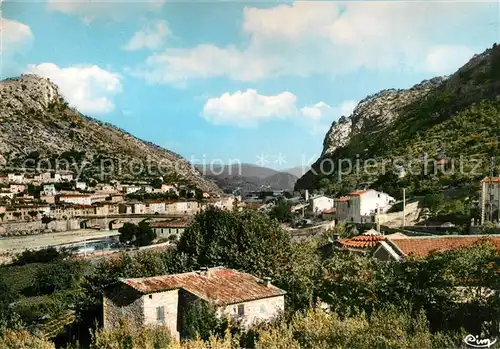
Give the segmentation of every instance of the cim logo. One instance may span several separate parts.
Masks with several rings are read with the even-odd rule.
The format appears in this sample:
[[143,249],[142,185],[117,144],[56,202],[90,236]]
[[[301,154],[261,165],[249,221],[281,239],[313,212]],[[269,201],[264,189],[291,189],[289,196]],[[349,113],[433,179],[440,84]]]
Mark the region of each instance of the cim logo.
[[466,344],[471,347],[478,348],[489,348],[497,342],[497,339],[480,339],[479,336],[474,336],[470,334],[465,337],[464,342]]

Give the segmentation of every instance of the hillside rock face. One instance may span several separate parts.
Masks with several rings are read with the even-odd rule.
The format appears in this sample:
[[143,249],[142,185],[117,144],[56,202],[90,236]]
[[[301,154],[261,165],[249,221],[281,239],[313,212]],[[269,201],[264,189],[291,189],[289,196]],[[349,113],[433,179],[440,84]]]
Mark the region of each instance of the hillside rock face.
[[[443,82],[444,78],[439,77],[430,80],[426,80],[406,90],[402,89],[387,89],[367,97],[358,103],[352,114],[348,117],[341,117],[338,122],[334,121],[324,140],[323,145],[322,157],[333,154],[338,149],[346,146],[353,135],[365,132],[367,135],[373,131],[389,124],[400,116],[405,107],[423,97]],[[377,128],[372,128],[373,124],[377,124]]]
[[177,154],[145,141],[141,140],[114,126],[85,116],[68,106],[58,89],[50,80],[33,75],[26,74],[16,78],[11,78],[0,82],[0,145],[1,163],[9,169],[24,169],[26,165],[47,168],[69,164],[69,169],[78,170],[84,178],[133,180],[137,179],[146,180],[159,176],[205,190],[220,192],[220,190],[213,182],[203,177],[200,172]]
[[[309,171],[297,181],[295,189],[325,190],[325,186],[333,194],[360,184],[373,183],[383,185],[386,179],[365,173],[346,175],[341,181],[337,180],[338,166],[329,175],[327,170],[323,171],[321,165],[331,163],[335,166],[340,159],[375,159],[379,162],[391,161],[400,156],[419,157],[425,154],[435,158],[441,156],[438,149],[445,148],[449,156],[471,155],[488,157],[493,150],[491,143],[485,144],[485,140],[495,136],[498,131],[498,126],[488,126],[489,121],[496,125],[500,120],[493,111],[500,102],[500,46],[496,44],[482,53],[474,55],[468,62],[449,77],[438,77],[424,81],[408,89],[388,89],[367,97],[359,102],[351,115],[341,117],[338,121],[334,122],[324,138],[322,154]],[[452,121],[460,114],[462,122]],[[467,137],[467,143],[462,141]]]

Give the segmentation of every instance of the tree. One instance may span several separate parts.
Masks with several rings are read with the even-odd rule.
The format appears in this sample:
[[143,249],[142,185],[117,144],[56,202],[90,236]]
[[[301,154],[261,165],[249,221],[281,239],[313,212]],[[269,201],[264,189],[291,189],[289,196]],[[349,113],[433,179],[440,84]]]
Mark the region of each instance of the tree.
[[21,217],[22,215],[22,213],[17,211],[15,212],[13,212],[13,216],[17,218],[17,219]]
[[119,235],[120,233],[119,240],[120,242],[128,244],[131,243],[137,234],[138,228],[138,226],[132,223],[131,223],[126,222],[122,227],[118,229]]
[[34,219],[38,216],[38,212],[36,211],[29,211],[28,213],[32,219]]
[[155,231],[151,228],[149,224],[145,222],[140,222],[138,226],[138,231],[137,229],[135,239],[134,241],[134,245],[139,246],[146,246],[152,244],[152,243],[157,237]]
[[72,289],[76,288],[82,279],[86,264],[80,261],[61,261],[52,263],[45,268],[39,270],[36,275],[35,279],[34,290],[37,295],[45,295],[60,291]]
[[290,211],[292,206],[288,201],[284,200],[279,200],[277,204],[272,208],[269,214],[271,218],[276,219],[280,222],[282,223],[287,222],[291,222],[293,215],[294,214]]
[[215,308],[206,302],[200,299],[197,299],[192,302],[188,303],[181,313],[180,322],[180,334],[182,339],[193,339],[197,337],[206,340],[221,326],[221,322],[217,317]]
[[195,189],[195,199],[198,201],[202,201],[204,199],[203,192],[203,191],[199,189]]
[[138,246],[144,246],[149,245],[157,238],[156,234],[149,225],[145,222],[140,222],[138,226],[132,223],[126,223],[118,230],[120,234],[119,238],[121,242]]
[[0,214],[0,219],[2,222],[5,216],[5,213],[3,212],[1,213]]
[[163,182],[161,178],[155,178],[150,182],[152,183],[150,183],[152,187],[156,189],[160,189],[162,186]]

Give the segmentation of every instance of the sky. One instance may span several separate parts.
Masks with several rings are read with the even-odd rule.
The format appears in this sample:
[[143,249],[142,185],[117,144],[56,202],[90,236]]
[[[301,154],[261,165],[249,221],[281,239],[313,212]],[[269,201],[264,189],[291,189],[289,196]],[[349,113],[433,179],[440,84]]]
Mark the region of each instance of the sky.
[[473,56],[500,41],[499,2],[467,1],[390,1],[310,2],[176,1],[154,0],[139,2],[129,0],[87,1],[44,0],[3,1],[1,24],[2,48],[1,79],[27,73],[34,73],[49,78],[57,84],[69,104],[87,115],[113,124],[139,137],[178,153],[190,161],[220,164],[240,161],[278,169],[309,165],[321,154],[324,137],[333,122],[343,115],[348,116],[360,100],[385,88],[408,88],[425,79],[453,73]]

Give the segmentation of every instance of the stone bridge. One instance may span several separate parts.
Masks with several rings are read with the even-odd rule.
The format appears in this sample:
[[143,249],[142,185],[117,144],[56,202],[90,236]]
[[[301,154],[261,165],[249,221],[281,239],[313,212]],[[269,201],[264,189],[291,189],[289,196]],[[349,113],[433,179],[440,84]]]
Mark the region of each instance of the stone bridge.
[[77,218],[80,229],[86,229],[97,228],[101,230],[116,230],[123,226],[124,223],[132,223],[137,224],[143,221],[153,222],[168,219],[173,219],[185,217],[188,215],[158,214],[132,214],[126,215],[123,214],[119,215],[98,215],[78,216]]

